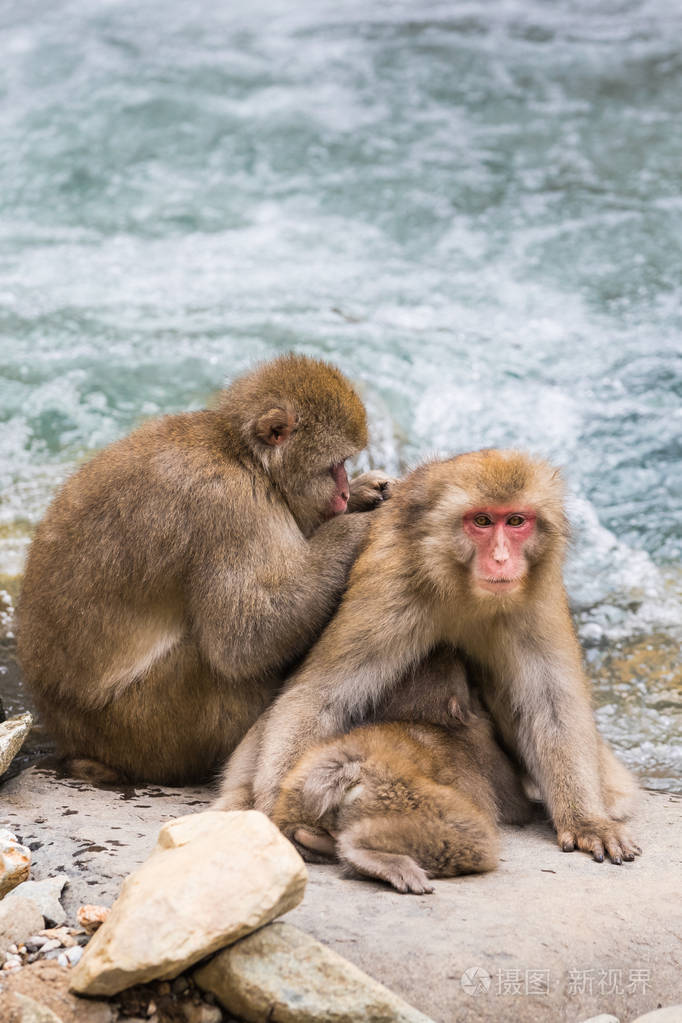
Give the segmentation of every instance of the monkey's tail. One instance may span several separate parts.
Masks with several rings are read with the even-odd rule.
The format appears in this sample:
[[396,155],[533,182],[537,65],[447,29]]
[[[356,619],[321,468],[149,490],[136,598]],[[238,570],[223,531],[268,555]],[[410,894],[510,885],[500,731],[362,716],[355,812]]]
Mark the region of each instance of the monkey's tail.
[[302,791],[302,800],[304,808],[311,818],[319,820],[328,812],[338,810],[351,789],[361,784],[362,760],[358,755],[334,745],[331,749],[321,751],[319,756],[307,774]]

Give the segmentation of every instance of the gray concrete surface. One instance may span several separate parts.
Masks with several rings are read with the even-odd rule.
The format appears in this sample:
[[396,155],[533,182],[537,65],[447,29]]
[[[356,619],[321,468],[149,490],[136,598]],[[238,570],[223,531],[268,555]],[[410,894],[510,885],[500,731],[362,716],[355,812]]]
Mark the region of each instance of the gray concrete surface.
[[[636,862],[618,867],[596,863],[582,853],[561,854],[547,824],[505,830],[500,869],[489,875],[437,881],[433,896],[403,896],[372,882],[342,879],[336,866],[312,866],[304,901],[286,919],[330,946],[440,1023],[579,1021],[605,1011],[627,1023],[643,1012],[682,1001],[682,868],[682,797],[646,792],[632,830],[645,852]],[[71,921],[80,903],[112,902],[123,878],[149,854],[163,821],[204,808],[212,798],[208,789],[140,788],[126,792],[97,790],[82,782],[57,778],[52,770],[31,768],[0,787],[0,826],[10,826],[33,851],[32,877],[39,879],[63,871],[72,878],[62,900]]]

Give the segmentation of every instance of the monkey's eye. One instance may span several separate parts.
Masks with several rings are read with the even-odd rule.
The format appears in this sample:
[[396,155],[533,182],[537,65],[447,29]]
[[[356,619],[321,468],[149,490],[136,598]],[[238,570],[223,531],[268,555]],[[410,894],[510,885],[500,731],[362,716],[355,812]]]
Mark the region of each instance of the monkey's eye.
[[521,515],[515,514],[510,516],[507,520],[507,525],[514,527],[519,527],[525,523],[525,517]]
[[489,526],[493,523],[491,517],[486,514],[482,513],[474,516],[473,521],[475,525],[479,527],[484,527]]

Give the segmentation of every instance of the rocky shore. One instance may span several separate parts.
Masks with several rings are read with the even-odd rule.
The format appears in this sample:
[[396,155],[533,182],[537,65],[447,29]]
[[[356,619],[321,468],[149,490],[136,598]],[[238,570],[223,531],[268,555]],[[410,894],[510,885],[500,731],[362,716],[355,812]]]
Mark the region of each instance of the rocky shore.
[[[679,1002],[682,914],[679,904],[681,797],[644,791],[634,829],[645,851],[641,859],[619,867],[594,862],[582,854],[561,854],[546,823],[505,831],[500,869],[488,875],[436,881],[433,896],[402,896],[376,883],[343,879],[335,866],[309,866],[304,899],[286,915],[286,924],[266,927],[245,940],[239,969],[254,971],[264,955],[275,964],[283,947],[325,944],[321,956],[337,953],[356,966],[369,983],[378,982],[434,1021],[489,1021],[506,1019],[578,1021],[608,1011],[624,1023],[654,1009]],[[17,956],[24,964],[32,954],[33,963],[2,971],[0,999],[35,985],[67,1001],[56,1015],[63,1023],[147,1019],[155,1023],[215,1023],[232,1018],[209,987],[202,991],[192,970],[170,981],[159,974],[108,1002],[77,1001],[65,992],[81,955],[67,950],[85,946],[87,938],[77,916],[82,905],[112,906],[126,878],[150,857],[162,824],[206,810],[213,794],[205,788],[174,789],[157,787],[105,791],[72,779],[59,778],[52,768],[35,766],[6,781],[0,789],[0,827],[12,831],[31,854],[31,879],[68,878],[60,895],[69,941],[50,949],[58,955],[45,962],[38,946]],[[202,873],[205,853],[196,852],[164,890],[175,908]],[[180,937],[188,942],[205,921],[184,916]],[[109,1016],[74,1015],[74,1005],[91,1013],[103,1005]],[[285,972],[312,952],[294,954]],[[231,957],[229,977],[238,959]],[[150,935],[155,920],[149,911]]]

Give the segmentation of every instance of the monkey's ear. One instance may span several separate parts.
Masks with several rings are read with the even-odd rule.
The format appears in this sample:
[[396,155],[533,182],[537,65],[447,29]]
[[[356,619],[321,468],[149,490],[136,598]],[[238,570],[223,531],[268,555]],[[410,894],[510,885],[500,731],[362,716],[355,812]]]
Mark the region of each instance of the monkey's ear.
[[473,716],[468,707],[461,702],[453,695],[448,702],[448,713],[451,718],[461,724],[466,725],[471,723]]
[[290,407],[275,407],[262,414],[255,422],[255,437],[263,443],[275,447],[283,445],[297,429],[298,418]]

